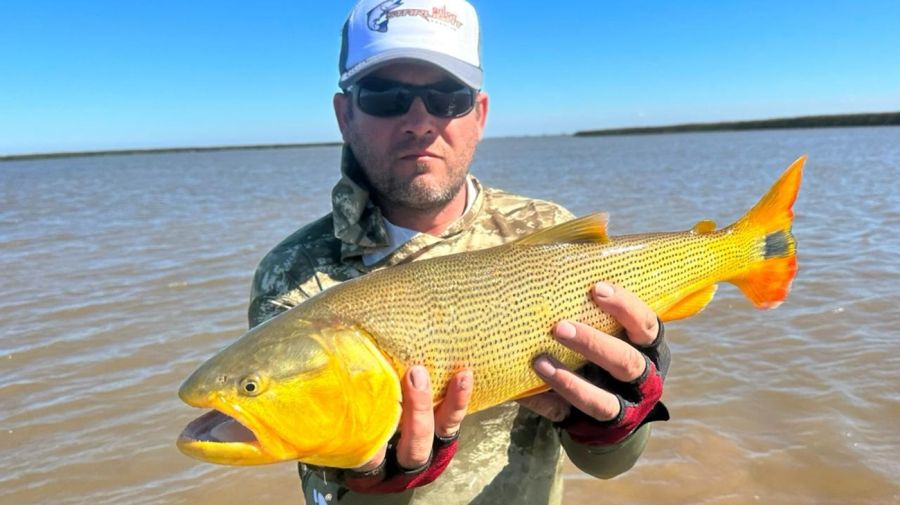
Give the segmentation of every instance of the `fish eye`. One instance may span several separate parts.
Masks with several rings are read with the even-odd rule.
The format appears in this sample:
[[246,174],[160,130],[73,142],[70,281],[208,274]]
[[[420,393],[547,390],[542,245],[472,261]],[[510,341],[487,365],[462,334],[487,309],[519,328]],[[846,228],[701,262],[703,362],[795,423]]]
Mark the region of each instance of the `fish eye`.
[[250,396],[255,396],[261,393],[264,389],[262,379],[257,375],[253,374],[242,379],[239,384],[239,389],[240,393]]

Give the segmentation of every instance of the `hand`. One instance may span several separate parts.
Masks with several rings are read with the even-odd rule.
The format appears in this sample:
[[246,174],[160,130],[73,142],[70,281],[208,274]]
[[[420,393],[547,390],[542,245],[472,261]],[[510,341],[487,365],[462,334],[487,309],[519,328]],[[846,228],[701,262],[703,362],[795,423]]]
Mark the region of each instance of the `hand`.
[[456,449],[458,431],[466,412],[473,388],[473,377],[471,371],[465,370],[454,375],[448,383],[445,397],[437,408],[433,407],[433,392],[429,375],[424,367],[416,365],[408,369],[402,380],[403,406],[400,423],[399,438],[394,446],[389,445],[381,449],[369,463],[352,471],[346,481],[349,488],[359,492],[376,493],[398,492],[432,482],[449,463]]
[[[554,327],[553,334],[560,342],[585,356],[591,362],[600,367],[602,387],[567,369],[549,356],[541,356],[533,363],[536,371],[554,390],[519,402],[556,422],[573,419],[575,412],[593,421],[592,433],[603,427],[607,431],[593,438],[612,444],[623,439],[639,426],[656,407],[662,391],[662,376],[668,367],[668,353],[661,361],[656,346],[661,330],[658,318],[650,308],[629,291],[606,283],[598,283],[592,291],[592,297],[599,308],[614,317],[625,328],[625,339],[617,338],[580,323],[561,321]],[[659,416],[667,418],[667,414],[660,411]],[[658,410],[664,410],[660,403]]]

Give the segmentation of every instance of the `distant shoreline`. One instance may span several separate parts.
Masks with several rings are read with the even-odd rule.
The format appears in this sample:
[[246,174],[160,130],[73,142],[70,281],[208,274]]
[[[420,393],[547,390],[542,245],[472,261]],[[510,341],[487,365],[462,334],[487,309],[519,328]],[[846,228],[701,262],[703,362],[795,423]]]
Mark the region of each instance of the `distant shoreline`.
[[691,123],[665,126],[621,128],[579,131],[573,135],[577,137],[626,135],[670,133],[726,131],[734,131],[780,129],[819,128],[835,127],[896,126],[900,125],[900,112],[888,112],[886,113],[870,113],[808,116],[759,120],[709,123]]
[[[761,130],[772,129],[824,128],[833,127],[900,126],[900,112],[888,112],[886,113],[872,113],[808,116],[745,121],[709,123],[693,123],[663,126],[618,128],[576,131],[572,136],[579,137],[653,134],[666,133]],[[342,142],[320,142],[314,143],[261,144],[247,145],[158,148],[63,152],[8,155],[0,155],[0,162],[8,161],[79,157],[142,154],[200,152],[242,150],[329,147],[340,146]]]
[[342,142],[321,142],[314,143],[263,144],[245,145],[217,146],[177,147],[167,148],[152,148],[70,152],[41,153],[0,156],[0,161],[29,160],[74,157],[85,157],[119,155],[146,154],[202,152],[238,150],[252,150],[298,148],[329,147],[341,146]]

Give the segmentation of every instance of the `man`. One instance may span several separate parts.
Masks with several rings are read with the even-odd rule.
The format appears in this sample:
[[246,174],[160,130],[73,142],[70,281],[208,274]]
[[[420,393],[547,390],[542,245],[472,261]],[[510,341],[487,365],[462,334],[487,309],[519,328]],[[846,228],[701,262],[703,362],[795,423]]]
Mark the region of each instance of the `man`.
[[[488,98],[482,89],[478,23],[474,8],[463,0],[360,0],[344,25],[340,67],[340,91],[332,100],[343,139],[342,177],[332,192],[333,212],[293,233],[263,259],[255,275],[249,312],[252,327],[336,283],[401,263],[505,243],[537,229],[567,221],[573,216],[556,204],[529,199],[482,186],[468,171],[488,113]],[[612,477],[632,467],[650,435],[645,422],[668,417],[658,399],[669,360],[659,321],[649,308],[623,289],[600,282],[591,294],[599,308],[612,314],[627,330],[621,339],[563,320],[554,327],[553,336],[597,365],[574,373],[546,356],[537,358],[533,368],[555,391],[472,414],[462,423],[473,386],[471,371],[461,371],[450,381],[444,401],[433,410],[431,382],[423,366],[413,366],[402,376],[403,410],[398,436],[366,466],[349,471],[299,465],[306,503],[558,503],[561,499],[561,446],[580,469],[599,477]]]

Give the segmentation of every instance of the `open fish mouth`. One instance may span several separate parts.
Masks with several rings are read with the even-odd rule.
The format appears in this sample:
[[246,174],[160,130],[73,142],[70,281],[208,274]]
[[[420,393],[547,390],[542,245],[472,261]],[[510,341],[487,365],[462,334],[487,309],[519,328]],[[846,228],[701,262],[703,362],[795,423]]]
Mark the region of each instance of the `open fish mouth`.
[[254,432],[236,419],[217,410],[211,410],[188,424],[179,436],[176,445],[185,454],[198,460],[214,463],[232,465],[246,465],[274,463],[282,459],[274,457],[264,450]]
[[197,441],[202,441],[226,443],[258,443],[254,433],[234,418],[216,410],[212,410],[192,421],[182,432],[181,437]]

